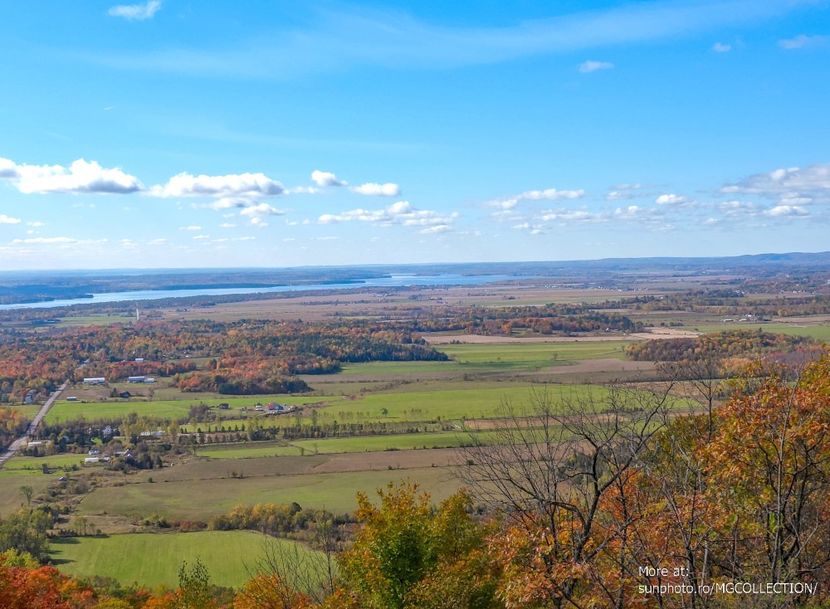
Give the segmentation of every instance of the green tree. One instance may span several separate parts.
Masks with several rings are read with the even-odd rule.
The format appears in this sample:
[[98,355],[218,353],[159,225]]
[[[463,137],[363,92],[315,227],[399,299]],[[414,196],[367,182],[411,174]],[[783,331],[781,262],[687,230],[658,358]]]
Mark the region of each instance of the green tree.
[[[362,493],[358,494],[358,520],[363,523],[351,548],[340,556],[340,571],[347,591],[358,598],[360,606],[369,609],[420,609],[445,607],[448,600],[453,599],[452,607],[460,609],[494,609],[501,606],[495,598],[495,579],[484,552],[487,527],[474,520],[470,514],[470,499],[464,494],[459,492],[435,509],[428,494],[419,492],[416,484],[404,483],[398,486],[391,484],[384,490],[379,490],[380,505],[376,506]],[[447,595],[460,592],[464,588],[462,597],[452,597]]]

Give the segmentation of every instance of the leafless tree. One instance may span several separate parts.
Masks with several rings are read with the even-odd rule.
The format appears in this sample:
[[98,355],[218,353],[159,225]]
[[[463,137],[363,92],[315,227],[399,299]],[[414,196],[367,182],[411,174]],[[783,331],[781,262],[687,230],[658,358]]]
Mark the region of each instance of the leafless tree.
[[[314,533],[313,546],[320,551],[312,552],[298,543],[287,543],[283,540],[271,539],[264,540],[261,557],[252,564],[246,566],[250,581],[259,578],[263,585],[250,585],[241,593],[246,595],[250,603],[259,609],[274,609],[273,601],[276,595],[279,599],[279,609],[290,609],[297,605],[297,592],[310,597],[315,603],[319,603],[334,591],[337,570],[335,556],[342,548],[336,525],[331,519],[323,519],[313,523]],[[280,582],[280,586],[269,585],[269,583]]]
[[[622,516],[616,523],[602,522],[601,503],[614,491],[626,488],[624,482],[651,439],[663,426],[670,401],[669,385],[657,391],[616,387],[579,394],[555,401],[547,389],[531,391],[529,408],[516,408],[509,401],[502,404],[502,416],[490,442],[482,443],[477,435],[471,434],[471,446],[463,451],[462,478],[479,500],[500,511],[518,523],[533,527],[544,524],[551,547],[545,559],[552,566],[565,562],[589,568],[596,557],[607,551],[613,539],[625,545],[634,514],[628,513],[628,498],[618,493],[614,500],[622,503],[617,511]],[[554,598],[550,599],[553,607],[580,607],[575,592],[580,581],[573,576],[557,584]],[[598,578],[594,583],[602,587],[611,607],[624,607],[624,588]],[[618,556],[620,575],[629,574],[632,567],[627,552],[623,551]]]

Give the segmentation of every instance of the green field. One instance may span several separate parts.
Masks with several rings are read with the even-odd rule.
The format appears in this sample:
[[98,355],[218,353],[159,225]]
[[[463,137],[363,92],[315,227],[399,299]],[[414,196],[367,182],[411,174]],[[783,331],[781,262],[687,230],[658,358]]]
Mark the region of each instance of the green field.
[[751,330],[756,331],[759,329],[765,332],[772,333],[777,333],[798,336],[803,336],[827,342],[830,342],[830,324],[818,324],[804,325],[785,323],[720,323],[716,324],[701,324],[689,327],[705,333],[715,333],[730,330]]
[[178,400],[115,400],[104,402],[69,402],[65,400],[58,400],[45,419],[49,423],[54,423],[82,418],[89,420],[109,420],[123,417],[133,412],[146,416],[170,419],[187,418],[191,406],[203,403],[215,407],[222,403],[229,403],[230,409],[223,411],[216,411],[227,417],[239,416],[239,410],[242,406],[251,408],[258,403],[278,402],[297,405],[317,403],[324,399],[311,396],[267,395],[236,397],[225,397],[213,395],[210,399],[190,398]]
[[[288,444],[268,443],[249,443],[238,446],[200,448],[197,455],[217,459],[232,459],[275,456],[298,456],[320,454],[368,452],[398,450],[444,448],[457,447],[470,443],[470,437],[467,433],[437,432],[435,433],[397,434],[292,441]],[[481,441],[485,441],[488,436],[479,432],[476,437]]]
[[61,571],[76,577],[111,577],[126,586],[135,583],[150,587],[175,587],[177,583],[177,572],[183,560],[192,565],[197,558],[208,568],[213,584],[236,588],[250,578],[247,568],[254,568],[257,559],[263,555],[266,543],[296,546],[299,552],[309,553],[314,551],[291,541],[275,539],[252,531],[205,531],[187,533],[125,534],[108,536],[59,539],[52,541],[52,557]]
[[20,490],[21,486],[28,486],[32,488],[35,496],[45,491],[50,483],[60,476],[62,472],[47,474],[20,469],[8,469],[4,467],[0,472],[0,517],[13,512],[27,505]]
[[288,503],[295,501],[304,507],[327,509],[336,513],[348,513],[356,508],[356,491],[361,490],[371,492],[393,481],[408,479],[416,481],[439,502],[459,488],[460,483],[448,468],[426,467],[396,471],[385,470],[337,472],[322,474],[261,476],[239,479],[229,478],[177,480],[166,483],[137,483],[96,489],[84,498],[80,505],[80,513],[118,515],[135,518],[156,514],[172,519],[207,520],[227,512],[236,505],[260,503]]
[[630,341],[610,341],[606,342],[508,343],[440,345],[435,348],[447,354],[452,361],[374,362],[344,365],[339,377],[403,378],[424,373],[445,372],[462,374],[504,373],[537,370],[552,366],[563,366],[585,360],[608,358],[624,359],[624,348]]
[[437,348],[462,365],[484,366],[497,369],[528,368],[539,368],[555,365],[565,365],[583,360],[609,358],[624,359],[624,347],[629,345],[629,341],[602,341],[600,342],[558,342],[552,343],[458,344],[442,345]]
[[50,456],[40,457],[15,456],[6,463],[1,471],[11,472],[18,471],[24,471],[41,473],[43,464],[47,465],[50,470],[57,469],[69,468],[75,465],[81,465],[87,454],[81,454],[63,453]]
[[0,407],[1,408],[9,408],[24,415],[28,419],[32,419],[37,413],[41,406],[37,404],[30,405],[4,406]]
[[[516,408],[528,407],[532,389],[542,389],[541,385],[506,383],[421,383],[414,387],[406,386],[398,391],[383,393],[372,393],[358,399],[333,403],[320,409],[320,414],[339,422],[454,420],[495,417],[500,415],[503,402],[508,399]],[[607,389],[598,386],[557,384],[547,385],[548,396],[555,401],[591,397],[600,399],[607,394]]]

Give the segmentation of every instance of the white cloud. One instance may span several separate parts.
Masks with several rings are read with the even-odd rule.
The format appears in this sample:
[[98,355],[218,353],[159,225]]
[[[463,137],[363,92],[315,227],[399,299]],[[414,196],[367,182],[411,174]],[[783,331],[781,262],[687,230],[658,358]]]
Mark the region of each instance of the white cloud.
[[196,235],[191,238],[194,240],[202,241],[210,239],[210,235],[199,234],[201,235]]
[[592,222],[603,221],[607,219],[607,214],[590,212],[585,210],[551,210],[544,213],[540,216],[543,221],[550,222]]
[[515,208],[519,202],[523,201],[558,200],[572,200],[582,198],[586,192],[582,189],[568,190],[561,190],[554,188],[547,188],[549,189],[527,191],[501,199],[491,201],[486,205],[501,210],[494,215],[510,216],[504,213]]
[[233,223],[230,223],[226,222],[219,225],[220,228],[227,229],[235,228],[237,225]]
[[627,199],[632,199],[641,196],[639,192],[642,188],[642,185],[638,183],[624,183],[622,184],[618,184],[608,191],[605,197],[607,201],[613,201]]
[[803,217],[809,215],[809,213],[804,207],[793,205],[778,205],[776,206],[764,211],[763,214],[770,217]]
[[802,34],[792,38],[779,40],[778,45],[785,50],[795,50],[811,46],[820,45],[830,41],[830,37],[822,35],[806,35]]
[[264,216],[273,216],[284,215],[285,212],[266,203],[260,203],[252,205],[246,207],[239,212],[241,216],[252,218]]
[[400,185],[393,183],[377,183],[369,182],[351,188],[352,191],[358,194],[370,196],[398,196],[401,192]]
[[4,214],[0,214],[0,224],[12,225],[16,225],[21,223],[21,219],[13,217]]
[[142,190],[143,186],[137,178],[117,168],[103,168],[98,162],[81,159],[74,160],[68,168],[60,165],[40,165],[18,164],[8,159],[0,158],[0,178],[9,180],[23,194],[64,193],[94,193],[127,194]]
[[813,165],[805,168],[794,167],[777,169],[770,172],[752,175],[736,183],[728,184],[721,188],[721,192],[728,193],[739,193],[756,194],[771,198],[787,199],[789,203],[798,199],[803,203],[816,198],[823,199],[830,199],[830,163]]
[[716,53],[726,53],[730,52],[733,48],[731,44],[719,42],[713,43],[712,50]]
[[347,182],[338,179],[334,173],[320,170],[314,170],[311,174],[312,181],[319,187],[342,187],[347,185]]
[[578,68],[580,73],[590,73],[598,71],[613,69],[615,67],[613,63],[605,61],[588,60],[581,63]]
[[673,206],[682,205],[688,203],[689,201],[686,197],[672,193],[666,193],[658,196],[655,201],[658,205],[662,205]]
[[203,227],[199,225],[188,225],[190,226],[185,226],[179,227],[179,231],[198,232],[204,229],[203,228]]
[[34,237],[32,238],[16,239],[12,240],[12,244],[46,245],[57,246],[74,246],[100,244],[106,243],[108,239],[88,240],[84,240],[67,237]]
[[718,205],[719,209],[727,216],[755,215],[760,212],[760,208],[753,202],[736,200],[723,201]]
[[[168,180],[167,184],[155,186],[151,189],[151,193],[155,196],[167,198],[174,197],[216,197],[227,198],[229,201],[235,197],[272,196],[283,194],[285,190],[280,182],[272,179],[262,173],[245,173],[216,176],[200,175],[196,176],[188,173],[179,173]],[[238,205],[228,204],[233,207]]]
[[432,228],[441,225],[450,225],[458,216],[457,212],[447,214],[431,210],[425,210],[417,209],[407,201],[399,201],[382,209],[376,210],[355,209],[337,214],[323,214],[318,219],[318,224],[330,224],[354,221],[372,223],[383,225],[398,225],[414,227]]
[[527,231],[532,235],[537,235],[545,233],[543,225],[534,224],[527,222],[522,222],[524,223],[517,224],[513,226],[514,229]]
[[321,192],[321,188],[310,186],[293,186],[295,187],[285,188],[285,195],[298,194],[317,194]]
[[118,17],[130,20],[141,21],[151,19],[161,9],[162,5],[161,0],[148,0],[147,2],[127,5],[118,5],[111,7],[108,11],[108,16]]
[[438,224],[420,230],[419,232],[422,234],[439,234],[447,232],[453,228],[448,224]]
[[0,178],[5,179],[13,179],[19,176],[16,163],[8,159],[0,157]]

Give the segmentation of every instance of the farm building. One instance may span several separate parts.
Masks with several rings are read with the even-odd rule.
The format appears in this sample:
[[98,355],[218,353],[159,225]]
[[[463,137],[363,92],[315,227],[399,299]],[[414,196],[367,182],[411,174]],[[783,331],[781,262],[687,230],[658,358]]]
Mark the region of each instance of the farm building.
[[129,376],[127,380],[128,380],[129,383],[145,383],[147,378],[146,376]]
[[102,377],[83,377],[83,384],[88,385],[102,385],[106,384],[106,378]]

